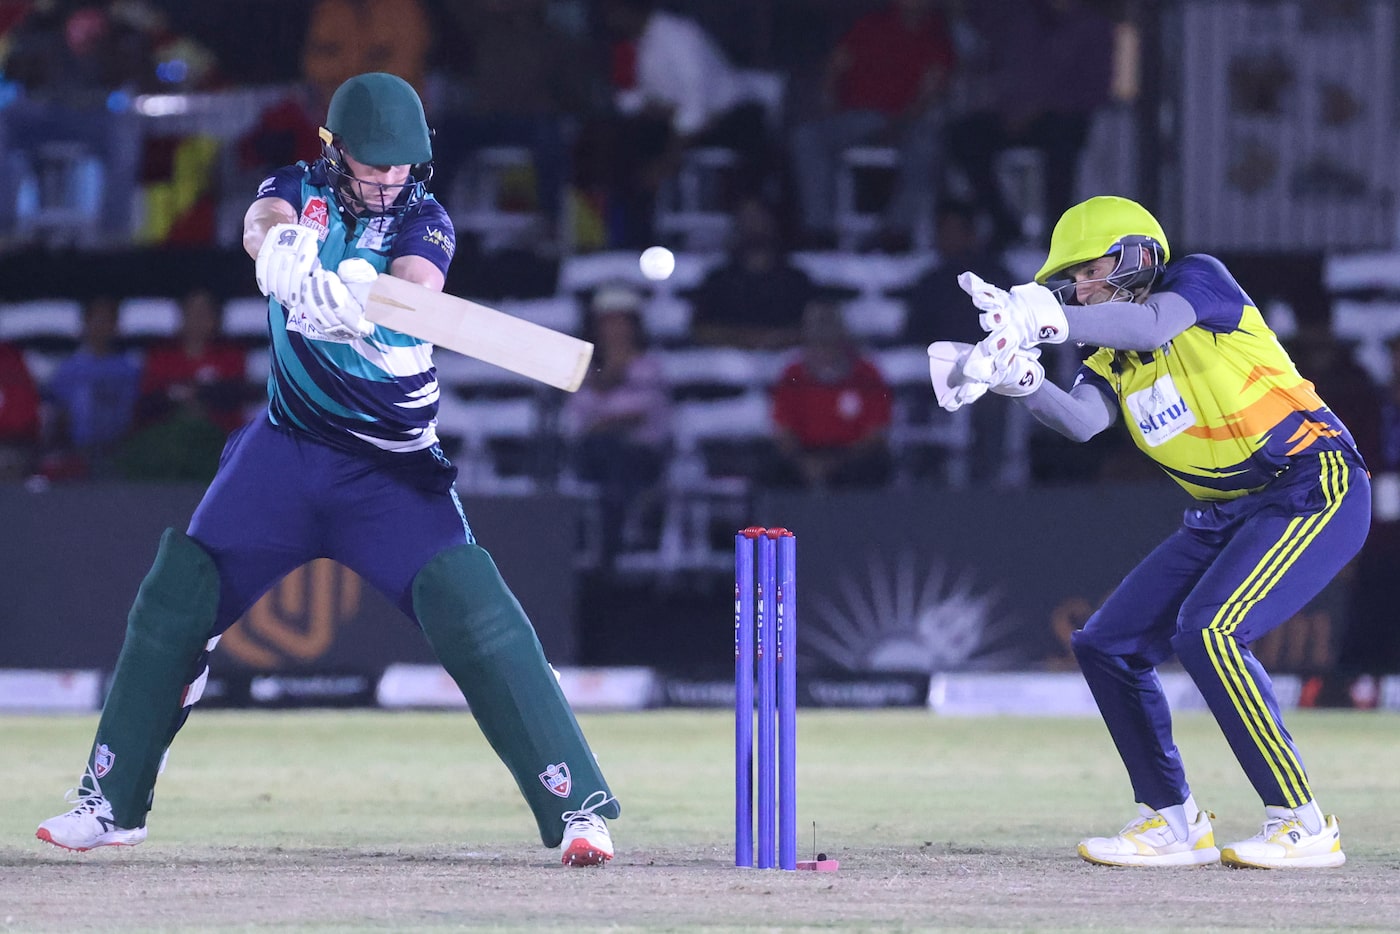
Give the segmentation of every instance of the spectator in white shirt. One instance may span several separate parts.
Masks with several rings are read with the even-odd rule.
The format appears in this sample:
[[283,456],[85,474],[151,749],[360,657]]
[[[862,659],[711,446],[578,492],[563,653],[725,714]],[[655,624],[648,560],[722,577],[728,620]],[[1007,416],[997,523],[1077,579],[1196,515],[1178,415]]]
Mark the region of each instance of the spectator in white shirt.
[[733,204],[741,196],[761,191],[774,160],[763,106],[748,90],[743,72],[735,68],[712,38],[693,20],[655,8],[655,0],[604,0],[604,20],[613,39],[611,75],[616,112],[606,131],[587,135],[591,144],[602,146],[608,155],[595,163],[606,176],[610,245],[618,247],[646,246],[651,240],[651,224],[656,192],[662,182],[676,172],[687,148],[718,147],[735,151],[736,165],[724,196]]

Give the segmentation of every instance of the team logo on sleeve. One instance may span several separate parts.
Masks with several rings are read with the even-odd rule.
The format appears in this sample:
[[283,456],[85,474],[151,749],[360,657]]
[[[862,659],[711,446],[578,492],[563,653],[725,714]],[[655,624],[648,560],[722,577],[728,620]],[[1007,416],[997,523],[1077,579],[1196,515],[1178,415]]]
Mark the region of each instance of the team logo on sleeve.
[[112,769],[115,759],[115,755],[106,744],[100,744],[95,751],[93,762],[93,771],[97,778],[105,777]]
[[314,197],[307,200],[302,209],[299,221],[301,225],[316,230],[319,238],[324,238],[328,232],[329,217],[327,203],[324,198]]
[[423,236],[424,240],[440,248],[449,259],[453,256],[455,249],[455,242],[444,231],[436,227],[428,227]]
[[545,771],[539,774],[539,778],[547,789],[553,794],[562,798],[567,798],[571,790],[571,778],[569,769],[566,763],[548,765]]

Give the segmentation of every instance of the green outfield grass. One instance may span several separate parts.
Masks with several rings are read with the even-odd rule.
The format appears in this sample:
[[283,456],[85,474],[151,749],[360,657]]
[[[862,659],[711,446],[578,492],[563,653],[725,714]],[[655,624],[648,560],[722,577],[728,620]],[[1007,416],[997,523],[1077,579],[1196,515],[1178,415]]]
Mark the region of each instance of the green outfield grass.
[[[1167,871],[1111,870],[1084,864],[1073,853],[1080,836],[1113,833],[1133,814],[1131,795],[1101,723],[1093,719],[941,719],[923,712],[804,712],[800,716],[799,812],[801,856],[810,856],[813,821],[819,849],[843,863],[837,875],[736,870],[733,866],[733,715],[720,711],[591,715],[581,719],[624,807],[613,827],[618,857],[603,870],[565,870],[539,842],[515,787],[466,714],[378,712],[198,713],[182,735],[160,784],[146,844],[76,855],[49,848],[32,838],[37,822],[63,809],[62,791],[74,783],[95,724],[93,717],[6,717],[0,725],[0,931],[209,931],[608,930],[1100,930],[1104,931],[1395,930],[1400,924],[1400,825],[1394,806],[1400,764],[1399,717],[1385,713],[1297,712],[1290,718],[1324,809],[1340,815],[1348,866],[1338,870],[1303,873],[1243,872],[1216,867]],[[1254,834],[1262,811],[1211,720],[1195,715],[1179,718],[1178,731],[1197,799],[1216,814],[1219,838]]]

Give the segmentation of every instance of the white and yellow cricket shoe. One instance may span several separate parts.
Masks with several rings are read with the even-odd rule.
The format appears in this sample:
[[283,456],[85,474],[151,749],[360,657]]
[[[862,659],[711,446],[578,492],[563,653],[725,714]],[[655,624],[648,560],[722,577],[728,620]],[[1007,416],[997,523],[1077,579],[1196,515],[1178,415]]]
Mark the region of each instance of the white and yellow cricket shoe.
[[1139,804],[1140,817],[1126,825],[1116,836],[1089,838],[1078,844],[1078,853],[1086,861],[1101,865],[1131,867],[1172,867],[1204,865],[1217,862],[1221,855],[1215,844],[1209,813],[1203,810],[1198,812],[1196,821],[1189,825],[1187,839],[1180,840],[1160,812]]
[[1266,809],[1269,814],[1259,834],[1246,840],[1231,844],[1221,849],[1221,863],[1236,868],[1284,869],[1333,868],[1342,866],[1346,860],[1340,844],[1339,826],[1335,816],[1327,815],[1319,832],[1311,833],[1294,811],[1271,807]]

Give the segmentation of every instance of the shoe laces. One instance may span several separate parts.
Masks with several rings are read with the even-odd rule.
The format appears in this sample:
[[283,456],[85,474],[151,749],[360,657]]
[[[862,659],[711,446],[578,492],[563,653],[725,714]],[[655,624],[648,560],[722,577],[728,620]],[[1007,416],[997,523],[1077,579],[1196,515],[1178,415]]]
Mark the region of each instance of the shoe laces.
[[598,790],[586,797],[579,809],[566,811],[561,816],[567,826],[581,824],[591,827],[607,827],[602,817],[594,813],[598,809],[616,800],[604,791]]
[[1159,827],[1168,826],[1165,818],[1159,813],[1154,811],[1143,814],[1127,823],[1119,832],[1119,836],[1126,836],[1130,834],[1141,833]]
[[1296,824],[1303,834],[1311,836],[1307,832],[1300,819],[1296,818],[1272,817],[1265,820],[1260,835],[1266,840],[1270,840],[1278,834],[1286,831],[1289,825]]
[[96,814],[109,811],[110,807],[103,796],[82,787],[68,789],[65,794],[65,802],[74,805],[71,812],[75,814]]
[[86,814],[99,812],[108,806],[97,777],[89,764],[77,787],[68,789],[65,793],[65,802],[74,805],[73,812]]

